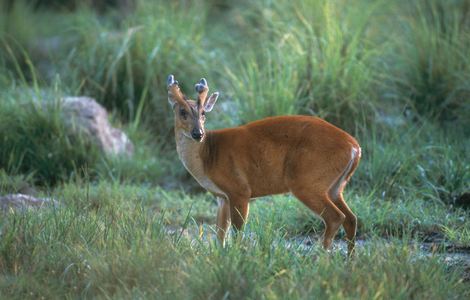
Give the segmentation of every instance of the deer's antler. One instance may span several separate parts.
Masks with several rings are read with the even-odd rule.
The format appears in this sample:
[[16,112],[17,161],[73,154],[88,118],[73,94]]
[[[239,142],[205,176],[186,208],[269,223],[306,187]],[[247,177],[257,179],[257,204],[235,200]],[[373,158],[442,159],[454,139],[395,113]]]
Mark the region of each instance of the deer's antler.
[[187,108],[187,100],[183,93],[182,93],[177,81],[175,79],[173,75],[169,75],[167,81],[168,96],[168,100],[172,103],[178,103],[183,106]]
[[199,82],[195,84],[195,89],[198,94],[198,102],[197,100],[198,107],[198,111],[202,111],[204,108],[205,103],[207,98],[207,96],[209,89],[207,82],[208,81],[204,78],[201,78]]

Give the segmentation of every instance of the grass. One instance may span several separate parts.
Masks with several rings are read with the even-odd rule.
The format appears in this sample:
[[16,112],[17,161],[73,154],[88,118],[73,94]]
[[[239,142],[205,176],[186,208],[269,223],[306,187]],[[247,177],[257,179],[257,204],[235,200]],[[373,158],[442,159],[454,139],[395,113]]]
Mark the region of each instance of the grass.
[[[446,259],[448,246],[464,251],[470,247],[468,210],[456,206],[456,199],[470,189],[469,137],[470,46],[470,7],[462,1],[355,1],[353,6],[346,0],[268,1],[138,1],[133,11],[124,14],[119,10],[94,10],[92,6],[61,8],[48,9],[48,1],[42,1],[40,10],[23,1],[15,1],[11,10],[0,9],[0,195],[19,192],[56,198],[62,204],[58,207],[5,213],[0,219],[0,297],[16,299],[23,298],[142,298],[200,299],[411,298],[469,298],[468,270],[463,259],[453,263]],[[178,160],[173,139],[173,115],[166,99],[166,75],[175,74],[187,96],[193,97],[193,82],[205,76],[212,90],[221,91],[221,97],[206,123],[210,129],[234,126],[271,115],[302,114],[321,116],[356,136],[362,147],[362,161],[344,197],[358,217],[359,246],[355,258],[347,259],[339,241],[332,253],[325,253],[317,244],[324,225],[291,195],[271,196],[253,202],[245,231],[239,236],[231,235],[224,249],[215,242],[216,201],[199,187]],[[78,133],[67,129],[57,99],[70,95],[93,96],[110,111],[110,121],[123,129],[135,144],[134,157],[106,157]],[[428,242],[439,244],[428,253],[421,248]],[[336,239],[345,238],[342,229]]]
[[64,117],[60,111],[60,102],[56,95],[49,95],[52,99],[44,101],[34,101],[30,95],[19,95],[25,100],[8,96],[1,98],[0,107],[0,130],[2,134],[0,141],[0,163],[7,172],[13,174],[29,174],[33,173],[37,183],[54,184],[61,180],[82,174],[87,171],[87,167],[97,163],[100,158],[97,148],[92,142],[83,138],[80,132],[71,126],[67,126]]
[[359,138],[364,154],[361,164],[353,180],[353,184],[357,184],[363,189],[377,193],[378,197],[389,200],[418,198],[452,203],[454,198],[468,189],[468,180],[470,176],[470,170],[466,159],[465,152],[469,145],[467,140],[458,140],[465,134],[457,129],[452,132],[450,128],[445,130],[426,123],[417,123],[413,124],[405,124],[401,127],[387,127],[373,130],[366,136]]
[[412,15],[404,15],[403,29],[405,41],[402,48],[397,50],[397,73],[401,75],[398,81],[403,97],[407,98],[415,110],[421,114],[426,114],[442,120],[452,120],[459,119],[467,125],[469,114],[468,105],[464,102],[469,96],[469,51],[470,36],[468,34],[467,14],[469,9],[465,4],[456,2],[445,8],[440,1],[431,1],[427,4],[412,3],[409,7]]
[[172,178],[181,176],[181,170],[174,170],[169,155],[163,155],[161,159],[155,155],[155,151],[162,152],[162,143],[154,140],[152,134],[147,131],[141,131],[132,126],[127,126],[127,131],[132,140],[136,142],[136,152],[133,158],[125,156],[104,156],[92,141],[85,137],[79,129],[66,120],[67,116],[61,113],[61,99],[63,95],[63,91],[32,91],[27,89],[19,88],[3,93],[0,97],[0,130],[3,134],[0,138],[0,164],[6,173],[16,176],[23,174],[31,179],[32,184],[45,185],[54,185],[60,182],[73,178],[87,177],[109,179],[116,181],[123,181],[147,183],[169,183],[164,178],[163,174],[170,174]]
[[[235,298],[285,298],[301,299],[313,297],[377,297],[421,298],[430,295],[439,299],[468,296],[468,284],[460,280],[462,270],[455,267],[449,270],[437,256],[423,255],[410,237],[391,238],[387,243],[377,237],[374,225],[381,223],[386,227],[394,229],[387,222],[394,222],[396,227],[410,234],[414,226],[422,231],[432,218],[441,219],[446,213],[446,207],[437,205],[425,210],[415,201],[397,205],[377,204],[366,210],[371,201],[365,198],[353,198],[350,202],[362,221],[360,228],[361,235],[370,234],[370,243],[358,249],[357,256],[349,262],[340,251],[329,254],[322,251],[317,244],[305,248],[287,238],[288,224],[302,210],[306,215],[306,209],[291,198],[280,197],[255,201],[246,235],[240,239],[231,238],[226,248],[222,248],[216,243],[212,225],[214,218],[215,204],[207,196],[189,196],[180,192],[170,192],[157,188],[144,188],[140,185],[120,185],[103,182],[98,185],[83,184],[80,189],[76,183],[64,185],[50,195],[61,200],[61,206],[39,212],[12,213],[0,221],[0,268],[4,271],[0,277],[0,286],[4,296],[15,298],[67,297],[106,298],[150,297],[193,298],[201,299],[226,297]],[[454,227],[460,215],[456,214],[447,221],[448,226]],[[406,218],[413,220],[425,219],[422,225],[406,224]],[[397,214],[397,206],[401,208],[402,216]],[[468,213],[461,212],[462,216],[468,219]],[[462,229],[469,225],[460,224]]]
[[[138,123],[142,120],[151,124],[156,133],[163,134],[172,126],[169,108],[164,94],[165,88],[166,76],[174,70],[180,70],[178,77],[190,87],[194,78],[201,77],[200,71],[207,62],[201,49],[204,37],[206,16],[201,1],[185,5],[177,3],[153,5],[150,1],[141,4],[135,13],[123,21],[122,27],[127,29],[115,28],[112,22],[102,22],[103,18],[91,13],[83,14],[81,19],[78,19],[68,34],[77,38],[69,52],[60,61],[60,68],[74,71],[67,78],[67,83],[75,88],[77,93],[91,94],[100,99],[105,106],[118,112],[122,119]],[[166,18],[154,18],[162,14]]]

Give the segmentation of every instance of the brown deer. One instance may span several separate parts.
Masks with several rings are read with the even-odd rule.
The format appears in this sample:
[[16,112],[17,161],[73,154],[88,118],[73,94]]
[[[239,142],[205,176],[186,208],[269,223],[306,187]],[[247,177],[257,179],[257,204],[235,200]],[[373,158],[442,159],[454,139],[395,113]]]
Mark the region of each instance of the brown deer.
[[352,253],[354,248],[357,222],[356,217],[343,199],[343,190],[358,165],[361,155],[361,149],[357,141],[346,132],[319,118],[308,116],[282,116],[265,118],[239,127],[208,131],[204,129],[205,113],[211,111],[219,95],[216,91],[208,97],[209,90],[206,79],[202,78],[195,86],[198,97],[197,101],[190,100],[182,93],[174,76],[170,75],[167,82],[168,99],[173,109],[175,118],[175,136],[178,155],[183,164],[199,184],[218,198],[217,233],[219,239],[224,245],[225,235],[231,222],[237,230],[241,230],[248,215],[250,199],[263,196],[290,192],[322,219],[325,225],[323,248],[328,249],[340,226],[343,225],[348,243],[348,252]]

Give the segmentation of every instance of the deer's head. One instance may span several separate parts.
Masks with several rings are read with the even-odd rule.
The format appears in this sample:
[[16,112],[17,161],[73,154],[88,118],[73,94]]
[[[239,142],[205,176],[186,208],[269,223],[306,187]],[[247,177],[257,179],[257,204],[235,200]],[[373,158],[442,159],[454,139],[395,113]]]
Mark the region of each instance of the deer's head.
[[204,125],[205,121],[205,113],[211,111],[219,95],[218,91],[207,97],[209,89],[206,79],[203,78],[195,84],[195,89],[198,94],[198,101],[188,99],[181,91],[179,86],[173,75],[169,75],[167,80],[168,100],[173,109],[175,118],[175,130],[183,133],[186,137],[194,140],[200,142],[204,139],[205,133]]

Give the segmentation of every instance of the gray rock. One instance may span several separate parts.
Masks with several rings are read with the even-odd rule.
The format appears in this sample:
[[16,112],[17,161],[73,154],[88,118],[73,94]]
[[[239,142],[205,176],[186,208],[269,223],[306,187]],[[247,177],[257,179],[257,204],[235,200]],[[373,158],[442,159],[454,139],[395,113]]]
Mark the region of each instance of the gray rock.
[[78,129],[90,137],[92,141],[95,141],[98,145],[106,154],[119,155],[125,154],[131,157],[134,151],[134,147],[132,143],[125,133],[121,130],[111,126],[108,120],[108,115],[105,109],[92,98],[84,97],[67,97],[62,99],[62,108],[67,125]]
[[0,196],[0,211],[6,212],[12,210],[24,210],[29,208],[33,208],[37,209],[46,206],[56,206],[59,204],[56,200],[49,198],[36,198],[32,196],[23,194],[7,194],[9,195]]

